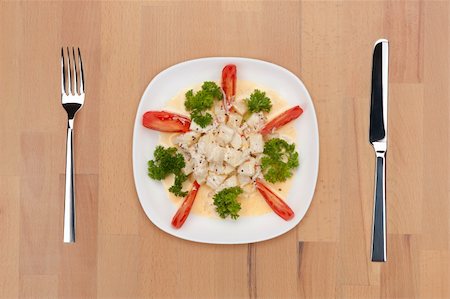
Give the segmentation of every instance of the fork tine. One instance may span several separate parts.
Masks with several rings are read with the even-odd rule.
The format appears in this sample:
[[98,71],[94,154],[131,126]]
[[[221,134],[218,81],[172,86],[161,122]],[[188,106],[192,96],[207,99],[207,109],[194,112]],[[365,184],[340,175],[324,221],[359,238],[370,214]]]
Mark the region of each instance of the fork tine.
[[67,94],[72,95],[72,78],[71,74],[72,70],[70,56],[70,52],[68,47],[67,46],[68,62],[68,72],[67,70],[68,78],[68,90]]
[[72,47],[73,60],[74,68],[74,74],[75,78],[74,87],[74,92],[75,94],[79,94],[79,90],[78,86],[79,82],[79,77],[77,69],[77,64],[75,54],[74,47]]
[[80,49],[78,47],[78,59],[79,59],[78,63],[80,70],[80,82],[79,89],[81,94],[85,93],[84,92],[84,74],[82,61]]
[[61,51],[61,93],[62,93],[66,94],[65,85],[66,80],[65,73],[65,68],[64,53],[64,49],[62,46]]

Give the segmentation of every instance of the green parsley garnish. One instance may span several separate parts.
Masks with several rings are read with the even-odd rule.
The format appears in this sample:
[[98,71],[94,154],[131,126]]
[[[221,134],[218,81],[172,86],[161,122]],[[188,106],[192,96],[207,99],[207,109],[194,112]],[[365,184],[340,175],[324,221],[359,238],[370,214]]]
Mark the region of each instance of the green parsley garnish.
[[187,195],[188,191],[182,191],[182,183],[187,180],[187,176],[181,171],[185,166],[184,158],[182,154],[178,153],[176,147],[171,147],[165,148],[161,146],[157,146],[154,152],[154,160],[148,161],[148,174],[150,178],[157,180],[161,180],[167,177],[168,175],[173,174],[175,175],[174,185],[169,188],[169,191],[178,196],[183,197]]
[[292,170],[299,166],[298,152],[295,151],[295,144],[289,144],[284,140],[279,138],[275,138],[266,142],[264,146],[264,155],[261,160],[261,167],[264,178],[268,181],[272,183],[283,182],[293,175]]
[[182,191],[182,186],[183,182],[187,180],[188,176],[183,173],[181,173],[175,176],[174,184],[169,188],[170,193],[171,192],[177,196],[182,197],[186,196],[189,193],[186,191]]
[[212,123],[212,117],[210,113],[204,112],[209,109],[213,106],[214,100],[221,100],[223,96],[221,89],[215,82],[207,81],[203,83],[201,90],[200,90],[194,94],[194,91],[192,90],[187,91],[185,95],[186,99],[185,102],[185,106],[186,110],[191,112],[191,119],[203,128]]
[[214,99],[218,100],[222,100],[223,96],[223,94],[221,89],[215,82],[209,81],[205,81],[202,86],[202,90],[205,92],[206,92],[211,95]]
[[238,196],[243,193],[242,188],[238,187],[229,187],[231,188],[226,188],[215,194],[213,198],[214,200],[214,204],[216,207],[216,211],[221,218],[225,218],[229,216],[234,220],[239,217],[239,212],[241,208],[241,204],[237,200]]
[[270,112],[272,106],[270,98],[266,96],[266,93],[261,91],[257,89],[255,89],[253,93],[250,95],[250,99],[247,100],[247,105],[250,112],[255,113],[263,111],[264,112]]
[[210,124],[212,122],[213,118],[211,114],[207,112],[200,112],[196,110],[194,110],[191,114],[191,120],[192,120],[198,124],[199,126],[203,128]]

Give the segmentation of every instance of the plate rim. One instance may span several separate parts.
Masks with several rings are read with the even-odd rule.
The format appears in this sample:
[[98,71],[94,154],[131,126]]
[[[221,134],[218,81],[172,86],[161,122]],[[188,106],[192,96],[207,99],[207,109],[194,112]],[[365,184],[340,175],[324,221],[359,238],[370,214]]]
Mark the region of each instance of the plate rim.
[[[136,110],[136,115],[134,121],[132,143],[132,150],[131,159],[133,170],[133,177],[137,199],[145,215],[151,223],[157,227],[162,231],[174,237],[192,242],[207,244],[232,245],[256,243],[270,240],[285,234],[297,227],[304,218],[309,210],[315,194],[320,166],[320,139],[317,116],[313,100],[306,86],[300,78],[294,73],[288,69],[280,65],[264,60],[249,57],[231,56],[209,56],[182,61],[163,69],[150,80],[143,92]],[[144,97],[148,91],[163,74],[175,68],[185,65],[208,60],[220,60],[247,61],[269,65],[285,73],[294,78],[297,83],[301,85],[305,91],[309,99],[313,116],[313,128],[317,137],[317,142],[315,148],[317,155],[317,166],[313,175],[314,181],[314,187],[308,204],[302,217],[290,227],[281,233],[277,232],[262,238],[255,238],[249,237],[247,241],[206,241],[192,237],[181,235],[176,235],[171,231],[161,227],[157,221],[153,221],[146,212],[139,195],[136,168],[134,164],[135,157],[137,132],[140,121],[140,116],[138,113],[144,104]]]

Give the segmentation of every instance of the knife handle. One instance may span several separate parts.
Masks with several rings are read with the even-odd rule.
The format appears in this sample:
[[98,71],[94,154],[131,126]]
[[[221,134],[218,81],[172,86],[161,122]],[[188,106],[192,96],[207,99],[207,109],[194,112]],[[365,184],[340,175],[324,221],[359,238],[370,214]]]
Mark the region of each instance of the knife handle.
[[376,152],[376,164],[375,183],[374,206],[373,222],[372,241],[372,262],[386,262],[386,205],[385,178],[386,174],[385,157],[385,152]]

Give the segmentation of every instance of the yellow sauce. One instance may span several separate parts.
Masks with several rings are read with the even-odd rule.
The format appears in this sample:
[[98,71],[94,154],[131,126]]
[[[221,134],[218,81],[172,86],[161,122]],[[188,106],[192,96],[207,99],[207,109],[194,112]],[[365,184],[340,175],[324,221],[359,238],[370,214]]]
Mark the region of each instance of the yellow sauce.
[[[244,193],[237,198],[241,204],[241,210],[239,214],[242,216],[252,216],[265,214],[272,211],[264,199],[254,187],[251,183],[244,187]],[[266,95],[272,100],[272,110],[267,115],[269,121],[277,115],[290,107],[278,94],[272,91],[248,81],[238,80],[236,94],[238,99],[248,97],[256,88],[266,92]],[[214,191],[204,183],[198,192],[193,206],[191,212],[200,215],[218,218],[213,203],[213,199]],[[184,109],[185,92],[190,89],[199,90],[202,84],[199,85],[188,88],[170,100],[164,110],[179,113],[187,116],[190,114]],[[285,182],[273,184],[267,183],[273,191],[283,199],[287,197],[292,184],[292,178]],[[163,185],[170,200],[178,206],[183,202],[184,198],[175,196],[168,191],[174,180],[172,175],[162,181]],[[296,139],[296,134],[295,127],[290,123],[277,130],[280,136],[285,136],[294,142]],[[174,146],[172,139],[180,133],[160,133],[160,144],[164,146]],[[190,190],[193,181],[190,179],[184,183],[184,190]]]

